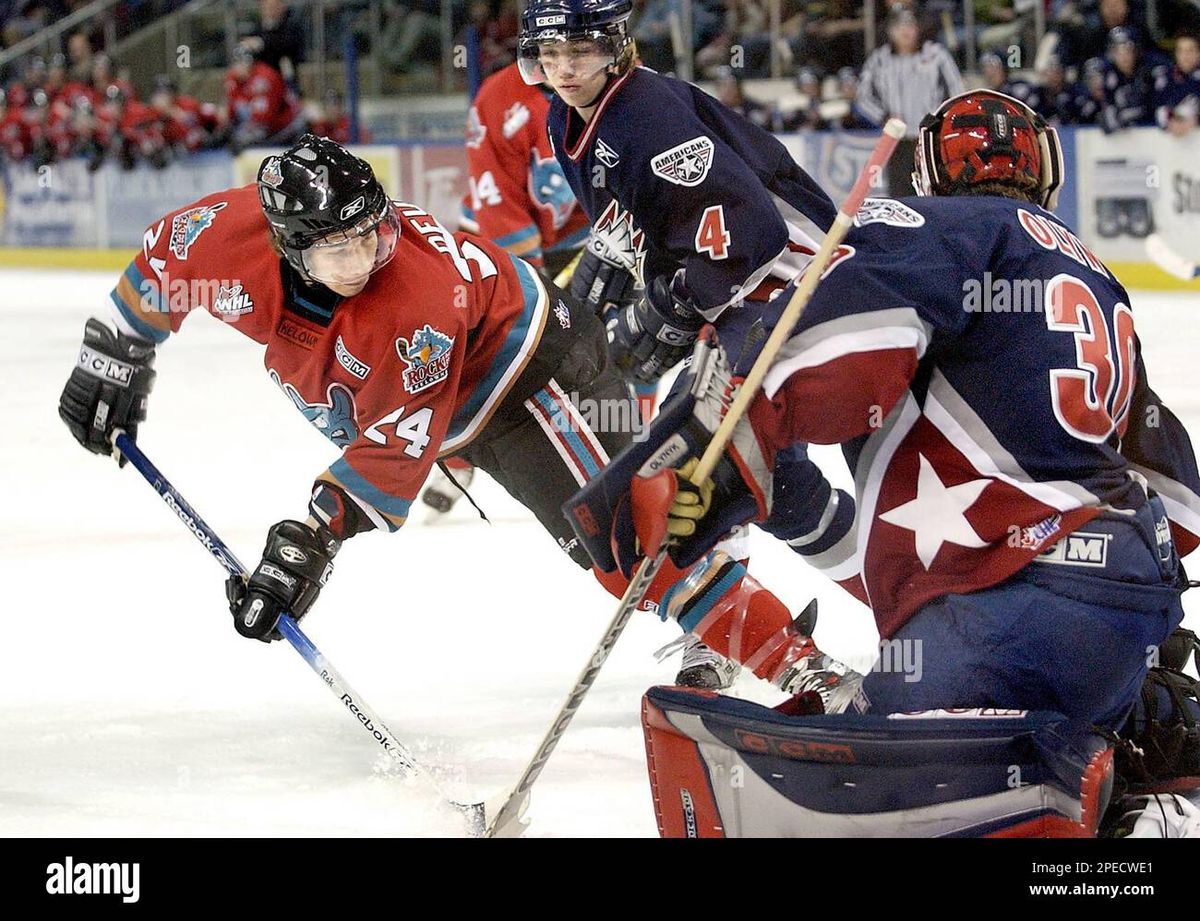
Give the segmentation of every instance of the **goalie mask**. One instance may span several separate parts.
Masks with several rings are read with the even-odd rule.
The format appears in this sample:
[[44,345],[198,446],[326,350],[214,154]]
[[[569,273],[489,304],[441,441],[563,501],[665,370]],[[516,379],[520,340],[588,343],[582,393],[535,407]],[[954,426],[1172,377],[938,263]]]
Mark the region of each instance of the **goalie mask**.
[[365,283],[369,276],[393,258],[400,230],[387,195],[368,163],[332,141],[307,134],[282,155],[267,157],[260,166],[257,181],[260,200],[275,246],[305,281],[352,287]]
[[913,184],[918,196],[969,194],[970,187],[983,183],[996,183],[1032,194],[1033,200],[1047,210],[1054,210],[1063,174],[1062,155],[1057,132],[1025,104],[1007,95],[991,90],[973,90],[948,99],[934,112],[924,118],[919,127]]
[[594,76],[603,70],[616,67],[632,42],[626,27],[632,10],[632,0],[531,0],[522,15],[518,54],[518,66],[525,83],[534,85],[546,82],[546,75],[542,65],[542,48],[546,47],[546,54],[556,56],[568,55],[584,77]]

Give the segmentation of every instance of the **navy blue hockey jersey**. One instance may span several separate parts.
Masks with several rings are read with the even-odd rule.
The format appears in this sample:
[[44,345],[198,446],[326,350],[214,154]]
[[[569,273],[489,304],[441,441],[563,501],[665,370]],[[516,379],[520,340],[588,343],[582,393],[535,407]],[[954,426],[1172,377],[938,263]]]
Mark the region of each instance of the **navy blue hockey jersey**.
[[837,212],[827,194],[797,165],[779,141],[694,86],[638,67],[609,83],[587,124],[557,96],[551,101],[549,131],[556,155],[576,196],[598,232],[645,283],[659,275],[672,277],[681,266],[686,269],[686,285],[697,306],[711,319],[741,295],[747,294],[763,281],[795,236],[779,212],[773,193],[825,230]]
[[858,493],[858,543],[866,586],[882,635],[891,636],[923,603],[947,593],[970,591],[997,584],[1106,508],[1135,509],[1145,504],[1147,485],[1161,496],[1181,555],[1200,543],[1200,476],[1187,432],[1148,386],[1128,295],[1115,277],[1052,213],[1000,197],[947,198],[869,199],[751,407],[751,422],[767,450],[799,441],[852,444],[847,451]]
[[1170,117],[1174,114],[1194,117],[1200,109],[1200,68],[1190,73],[1184,73],[1175,66],[1164,71],[1156,77],[1154,101],[1155,119],[1159,126],[1165,128]]

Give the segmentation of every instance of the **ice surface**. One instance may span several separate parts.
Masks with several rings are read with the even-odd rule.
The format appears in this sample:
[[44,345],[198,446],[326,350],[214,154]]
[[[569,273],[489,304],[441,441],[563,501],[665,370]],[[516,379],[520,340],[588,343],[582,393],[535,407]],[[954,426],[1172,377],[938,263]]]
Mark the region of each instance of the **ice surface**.
[[[412,835],[454,833],[455,824],[433,810],[423,787],[393,776],[380,752],[288,645],[249,643],[233,633],[223,596],[224,574],[136,472],[78,449],[55,413],[88,314],[104,315],[114,273],[0,271],[1,375],[9,426],[1,448],[5,484],[0,547],[6,593],[0,683],[0,836]],[[484,526],[464,502],[444,525],[357,537],[339,555],[336,572],[304,627],[315,643],[406,743],[463,800],[489,797],[515,781],[614,610],[615,602],[568,560],[525,511],[484,476],[471,490],[495,523]],[[264,374],[260,347],[202,314],[158,352],[159,377],[139,445],[247,565],[257,561],[267,526],[285,517],[303,517],[311,481],[337,454]],[[655,833],[638,713],[641,692],[673,677],[678,659],[657,665],[650,652],[675,636],[675,627],[644,615],[634,618],[534,790],[531,836],[641,836]],[[781,544],[755,533],[752,570],[798,612],[814,594],[822,604],[818,643],[853,664],[869,665],[875,637],[870,615]],[[1195,433],[1200,432],[1200,390],[1194,382],[1199,338],[1196,297],[1143,293],[1133,301],[1153,386]],[[813,452],[837,484],[850,485],[838,452]],[[773,702],[772,690],[742,678],[742,695]]]

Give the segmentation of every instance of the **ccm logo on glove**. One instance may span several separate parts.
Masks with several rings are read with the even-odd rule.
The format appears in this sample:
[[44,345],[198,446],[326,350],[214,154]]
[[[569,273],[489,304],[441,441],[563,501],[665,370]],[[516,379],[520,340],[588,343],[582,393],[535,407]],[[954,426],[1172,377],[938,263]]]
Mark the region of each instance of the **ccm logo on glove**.
[[95,376],[114,383],[122,387],[128,387],[132,380],[134,369],[132,365],[123,363],[101,353],[82,347],[77,365],[83,370]]

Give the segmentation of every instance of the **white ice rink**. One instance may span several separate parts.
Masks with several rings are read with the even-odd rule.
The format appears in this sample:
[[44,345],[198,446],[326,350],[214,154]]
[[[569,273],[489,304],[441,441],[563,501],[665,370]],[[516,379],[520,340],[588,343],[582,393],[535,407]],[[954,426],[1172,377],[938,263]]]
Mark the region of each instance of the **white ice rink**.
[[[223,596],[223,572],[134,470],[80,450],[57,417],[57,401],[89,314],[107,315],[107,295],[117,273],[0,271],[3,405],[13,411],[2,447],[4,486],[0,549],[5,595],[0,673],[0,836],[406,835],[452,833],[420,789],[388,773],[384,758],[289,645],[252,643],[235,635]],[[482,477],[473,492],[494,522],[483,526],[465,501],[437,528],[412,522],[396,535],[360,535],[342,549],[333,577],[303,627],[333,664],[461,799],[485,799],[515,781],[615,608],[614,599],[568,561],[528,513]],[[285,517],[303,517],[311,481],[338,453],[291,406],[261,368],[261,347],[202,314],[159,351],[157,384],[138,444],[248,566],[258,561],[267,527]],[[531,836],[646,836],[656,834],[638,715],[641,694],[649,685],[671,681],[678,659],[657,665],[650,652],[678,633],[672,625],[636,616],[533,791]],[[1200,433],[1200,304],[1195,296],[1141,294],[1133,304],[1152,385],[1198,437]],[[784,546],[755,533],[752,570],[798,612],[814,594],[822,604],[817,643],[853,664],[869,665],[875,637],[867,610],[821,580]],[[850,485],[840,454],[822,448],[815,455],[836,484]],[[742,678],[738,693],[773,703],[772,689]],[[1187,598],[1193,628],[1200,598]]]

